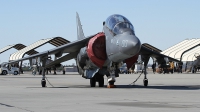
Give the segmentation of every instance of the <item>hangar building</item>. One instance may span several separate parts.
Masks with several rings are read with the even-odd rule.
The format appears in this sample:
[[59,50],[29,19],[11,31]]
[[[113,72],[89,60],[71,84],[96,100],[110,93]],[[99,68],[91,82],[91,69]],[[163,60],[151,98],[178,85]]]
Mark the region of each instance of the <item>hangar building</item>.
[[68,43],[71,42],[61,37],[54,37],[52,38],[42,39],[22,49],[21,49],[18,51],[12,54],[11,55],[9,59],[9,61],[16,60],[23,58],[25,54],[27,54],[37,48],[48,43],[49,43],[57,47]]
[[196,60],[200,53],[200,39],[185,39],[187,40],[182,40],[184,41],[180,42],[177,44],[161,52],[163,54],[179,60],[185,62],[189,61],[193,61]]

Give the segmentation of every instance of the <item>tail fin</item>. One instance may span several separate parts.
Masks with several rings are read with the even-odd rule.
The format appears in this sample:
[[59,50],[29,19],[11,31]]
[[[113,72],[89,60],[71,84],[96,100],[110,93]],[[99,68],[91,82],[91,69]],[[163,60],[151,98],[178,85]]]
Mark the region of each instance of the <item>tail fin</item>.
[[78,40],[83,39],[85,38],[82,27],[78,13],[76,13],[76,17],[77,25],[77,36]]

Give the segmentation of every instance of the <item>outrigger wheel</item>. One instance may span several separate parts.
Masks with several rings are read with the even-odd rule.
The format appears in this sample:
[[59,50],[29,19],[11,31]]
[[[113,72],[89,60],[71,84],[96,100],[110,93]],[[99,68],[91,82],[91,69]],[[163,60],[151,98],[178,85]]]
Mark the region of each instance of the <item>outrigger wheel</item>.
[[148,79],[144,79],[143,82],[144,86],[148,86]]
[[41,82],[42,87],[46,87],[46,80],[44,79],[42,79]]

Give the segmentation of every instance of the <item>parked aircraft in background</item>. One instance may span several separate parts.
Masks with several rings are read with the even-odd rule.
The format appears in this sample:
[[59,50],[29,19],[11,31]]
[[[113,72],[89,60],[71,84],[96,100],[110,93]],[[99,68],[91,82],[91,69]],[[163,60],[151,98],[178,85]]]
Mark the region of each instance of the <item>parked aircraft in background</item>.
[[183,68],[185,72],[189,72],[196,73],[198,70],[199,72],[200,64],[200,58],[199,53],[197,53],[193,56],[196,58],[194,61],[188,61],[183,63]]
[[[138,55],[141,55],[141,58],[144,63],[144,67],[145,69],[151,56],[155,62],[167,64],[168,60],[175,61],[179,61],[159,53],[153,51],[143,47],[139,39],[135,34],[134,28],[131,22],[125,17],[121,15],[117,14],[112,15],[107,18],[105,22],[103,22],[103,32],[96,33],[93,35],[86,37],[84,35],[78,13],[76,16],[77,20],[77,36],[78,40],[46,51],[33,55],[11,62],[12,63],[21,61],[25,60],[29,60],[32,65],[31,60],[36,58],[42,63],[43,73],[42,82],[41,80],[42,87],[46,87],[45,73],[44,70],[49,67],[53,65],[60,65],[60,63],[71,59],[75,59],[78,69],[79,74],[83,77],[90,80],[90,86],[95,87],[97,82],[99,83],[99,87],[104,87],[104,75],[106,75],[108,80],[108,87],[115,87],[114,83],[119,75],[120,70],[119,69],[122,64],[126,63],[128,69],[135,64],[138,58]],[[55,55],[56,59],[47,64],[46,61],[49,55]],[[146,71],[144,68],[144,86],[148,86],[148,81]]]

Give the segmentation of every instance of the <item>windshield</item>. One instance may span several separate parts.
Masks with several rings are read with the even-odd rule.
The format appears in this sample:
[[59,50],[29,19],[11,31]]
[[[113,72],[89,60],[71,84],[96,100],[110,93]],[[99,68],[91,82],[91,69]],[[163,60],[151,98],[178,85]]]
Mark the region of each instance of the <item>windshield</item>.
[[126,18],[124,16],[115,14],[116,15],[112,15],[107,18],[106,23],[107,27],[115,34],[120,34],[127,31],[128,30],[130,31],[131,30],[134,35],[134,30],[133,26],[130,21]]
[[3,62],[3,64],[2,62],[0,66],[2,67],[6,67],[7,64],[5,63],[7,62]]

